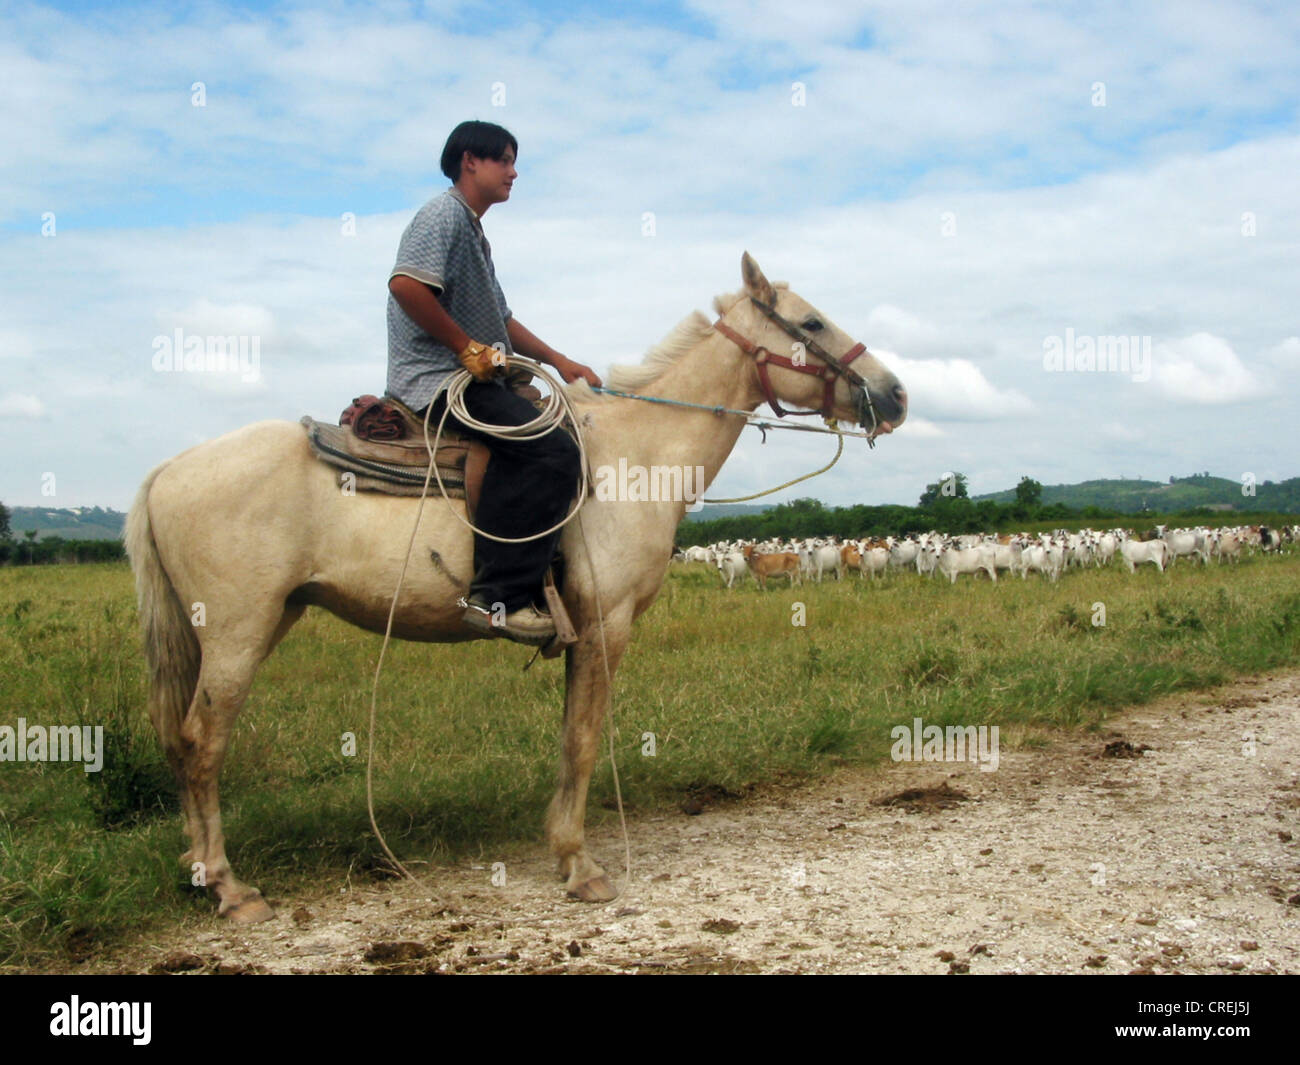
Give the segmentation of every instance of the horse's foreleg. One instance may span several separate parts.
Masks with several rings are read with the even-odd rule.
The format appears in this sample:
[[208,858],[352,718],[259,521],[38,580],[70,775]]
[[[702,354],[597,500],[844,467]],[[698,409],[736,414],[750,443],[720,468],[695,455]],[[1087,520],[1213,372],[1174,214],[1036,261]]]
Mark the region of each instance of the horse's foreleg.
[[[584,825],[588,786],[599,750],[602,727],[611,697],[599,632],[594,625],[588,627],[579,642],[566,651],[566,693],[560,781],[547,816],[547,835],[559,861],[559,872],[566,881],[567,892],[585,901],[606,901],[614,897],[615,891],[601,866],[586,851]],[[605,641],[610,679],[619,664],[629,636],[630,619],[623,617],[616,620],[605,617]]]

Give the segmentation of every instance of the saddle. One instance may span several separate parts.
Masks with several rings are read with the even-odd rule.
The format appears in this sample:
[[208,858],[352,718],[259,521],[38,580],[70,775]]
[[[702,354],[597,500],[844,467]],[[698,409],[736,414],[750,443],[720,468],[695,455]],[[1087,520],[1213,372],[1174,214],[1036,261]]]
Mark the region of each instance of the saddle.
[[[394,397],[358,396],[340,416],[339,425],[329,425],[305,415],[300,419],[315,457],[339,470],[338,483],[343,492],[362,490],[417,497],[422,494],[429,468],[423,418]],[[448,497],[466,499],[470,518],[476,511],[490,454],[486,445],[444,425],[435,456],[438,474]],[[531,375],[525,370],[506,376],[507,387],[542,409],[542,393],[528,382]],[[430,495],[439,495],[436,477],[430,479]],[[588,495],[594,490],[594,479],[588,464]],[[430,422],[429,443],[437,436],[437,426]]]
[[[331,425],[306,416],[300,419],[315,457],[338,470],[339,487],[344,491],[376,491],[394,495],[421,496],[430,469],[422,419],[394,397],[361,396],[342,414],[339,425]],[[469,512],[474,512],[490,454],[485,444],[465,437],[445,424],[435,455],[438,474],[449,497],[466,499]],[[436,425],[430,424],[429,443],[437,436]],[[432,494],[438,494],[436,479],[430,481]]]

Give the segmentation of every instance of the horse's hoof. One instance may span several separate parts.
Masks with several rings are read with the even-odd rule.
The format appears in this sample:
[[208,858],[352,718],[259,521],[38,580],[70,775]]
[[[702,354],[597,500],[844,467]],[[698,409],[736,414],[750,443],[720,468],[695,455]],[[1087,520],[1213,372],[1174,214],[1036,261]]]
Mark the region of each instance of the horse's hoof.
[[247,897],[239,903],[228,908],[224,907],[219,911],[221,916],[236,923],[247,924],[262,922],[273,919],[275,915],[273,910],[260,894],[255,893]]
[[568,894],[584,902],[605,902],[616,898],[616,893],[606,875],[602,875],[581,883],[575,888],[569,889]]

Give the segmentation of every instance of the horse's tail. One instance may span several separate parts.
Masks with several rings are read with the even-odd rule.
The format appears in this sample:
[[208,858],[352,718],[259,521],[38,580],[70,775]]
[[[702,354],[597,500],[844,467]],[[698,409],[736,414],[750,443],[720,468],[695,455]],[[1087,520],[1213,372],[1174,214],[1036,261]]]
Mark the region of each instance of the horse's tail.
[[126,550],[133,568],[146,657],[150,675],[149,710],[151,719],[165,750],[170,754],[181,746],[180,731],[196,689],[201,657],[199,645],[189,618],[160,559],[149,515],[149,496],[155,479],[168,463],[164,463],[149,473],[139,492],[128,515],[125,532]]

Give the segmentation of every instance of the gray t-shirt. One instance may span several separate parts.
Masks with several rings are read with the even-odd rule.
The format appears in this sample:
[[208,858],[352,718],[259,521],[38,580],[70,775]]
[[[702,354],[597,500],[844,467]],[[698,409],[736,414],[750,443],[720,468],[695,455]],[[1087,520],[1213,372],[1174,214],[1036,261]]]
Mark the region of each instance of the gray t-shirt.
[[[471,338],[487,345],[502,344],[507,357],[512,353],[505,325],[512,314],[495,276],[490,248],[477,217],[455,187],[425,203],[403,234],[391,276],[407,275],[432,287],[442,307]],[[453,373],[461,367],[456,353],[436,341],[409,317],[390,293],[387,310],[389,351],[387,391],[417,412],[430,404]]]

